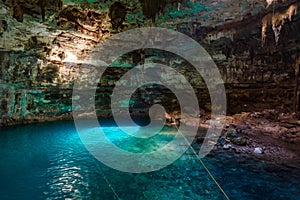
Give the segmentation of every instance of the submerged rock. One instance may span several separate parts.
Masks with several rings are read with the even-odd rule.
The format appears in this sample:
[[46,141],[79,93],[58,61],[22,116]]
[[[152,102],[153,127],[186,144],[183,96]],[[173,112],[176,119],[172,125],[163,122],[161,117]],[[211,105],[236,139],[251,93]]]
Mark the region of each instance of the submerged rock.
[[263,149],[259,147],[258,147],[254,149],[254,154],[263,154]]
[[237,138],[238,136],[238,135],[235,129],[231,129],[227,131],[226,136],[226,137],[231,138]]
[[231,145],[229,144],[225,144],[223,147],[224,150],[229,150],[231,147]]
[[238,138],[233,138],[229,140],[234,144],[241,146],[245,146],[247,143],[247,138],[245,137],[236,137]]
[[219,143],[217,144],[223,145],[221,146],[225,145],[226,141],[225,138],[221,137],[220,137],[217,142]]

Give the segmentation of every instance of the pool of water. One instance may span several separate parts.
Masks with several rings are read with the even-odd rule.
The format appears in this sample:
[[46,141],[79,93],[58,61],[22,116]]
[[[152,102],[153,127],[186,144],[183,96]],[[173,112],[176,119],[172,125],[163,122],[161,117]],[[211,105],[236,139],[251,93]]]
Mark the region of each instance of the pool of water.
[[[117,171],[106,166],[97,160],[86,150],[77,133],[73,122],[69,121],[0,128],[0,199],[84,199],[126,199],[130,200],[139,199],[163,200],[170,199],[225,199],[223,194],[212,180],[195,155],[189,150],[174,163],[160,170],[143,174],[134,174]],[[220,185],[231,199],[280,199],[285,200],[300,199],[300,183],[299,170],[294,169],[294,171],[266,170],[266,164],[262,161],[255,160],[237,155],[228,154],[212,154],[203,159],[206,165]],[[115,126],[111,125],[104,128],[109,138],[117,145],[125,149],[136,151],[150,150],[171,140],[174,136],[174,130],[170,128],[163,129],[161,135],[153,140],[137,140],[126,137]]]

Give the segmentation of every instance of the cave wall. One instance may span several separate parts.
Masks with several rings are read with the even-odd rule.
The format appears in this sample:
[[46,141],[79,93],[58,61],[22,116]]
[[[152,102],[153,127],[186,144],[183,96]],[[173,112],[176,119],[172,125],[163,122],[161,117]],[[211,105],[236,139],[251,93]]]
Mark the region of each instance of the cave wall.
[[[81,68],[81,61],[88,55],[90,50],[107,37],[114,33],[110,26],[108,17],[99,11],[98,20],[102,22],[100,30],[91,25],[79,20],[80,26],[76,26],[77,21],[72,23],[73,18],[68,15],[67,23],[63,27],[57,27],[50,29],[36,21],[19,23],[9,15],[8,8],[2,5],[0,15],[8,23],[8,28],[4,27],[3,20],[1,25],[0,72],[0,125],[6,125],[72,118],[72,91],[74,82],[77,78],[88,81],[89,77],[77,77],[78,72]],[[292,17],[292,21],[286,22],[282,29],[278,44],[276,44],[272,29],[268,29],[265,45],[261,46],[261,19],[269,13],[264,12],[253,16],[246,16],[238,22],[226,22],[214,27],[197,26],[197,30],[187,33],[179,28],[177,30],[188,34],[200,43],[211,55],[218,67],[225,83],[228,101],[228,113],[274,108],[290,110],[293,104],[294,76],[295,61],[298,56],[298,49],[300,37],[300,22],[298,13]],[[102,118],[111,116],[110,105],[110,96],[117,80],[135,65],[141,63],[131,55],[126,55],[108,69],[99,83],[95,97],[97,115]],[[198,95],[200,107],[208,111],[210,110],[210,103],[208,91],[200,75],[196,73],[189,64],[173,55],[161,53],[160,58],[149,50],[146,56],[146,62],[155,61],[172,67],[184,75],[191,84]],[[145,110],[139,108],[148,107],[154,103],[164,102],[167,111],[175,111],[179,109],[175,96],[169,91],[164,88],[152,87],[149,95],[149,88],[142,88],[133,95],[133,106],[138,114],[144,115]],[[180,81],[169,78],[176,85],[180,85]],[[78,9],[81,14],[87,11]],[[87,72],[95,69],[91,67]],[[65,12],[69,11],[65,8]]]
[[[272,24],[268,24],[265,42],[262,42],[262,26],[264,17],[271,14],[273,17],[273,11],[268,11],[255,16],[248,16],[240,22],[234,23],[227,25],[226,24],[216,28],[218,32],[223,30],[228,37],[224,37],[211,41],[209,46],[203,44],[208,51],[213,57],[223,77],[227,89],[228,107],[229,112],[233,113],[245,111],[249,111],[267,109],[278,109],[285,112],[293,111],[294,92],[295,84],[295,67],[300,55],[300,25],[299,12],[293,14],[291,19],[283,18],[284,24],[281,28],[278,42],[276,43],[275,35],[272,29]],[[292,7],[299,4],[298,0],[279,7],[275,11],[274,17],[278,13],[286,15],[286,12]],[[234,34],[227,34],[229,32]]]

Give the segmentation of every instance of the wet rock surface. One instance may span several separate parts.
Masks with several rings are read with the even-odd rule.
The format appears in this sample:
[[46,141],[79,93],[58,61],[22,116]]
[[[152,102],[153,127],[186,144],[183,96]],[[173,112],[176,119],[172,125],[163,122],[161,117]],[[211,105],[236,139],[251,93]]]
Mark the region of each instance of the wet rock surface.
[[[47,6],[44,23],[40,6],[24,4],[27,9],[22,15],[14,16],[9,2],[0,2],[0,65],[0,124],[1,126],[67,119],[72,119],[72,93],[74,81],[78,78],[83,81],[89,81],[92,77],[78,77],[78,71],[84,69],[87,73],[96,72],[94,67],[82,68],[82,62],[95,46],[112,35],[128,29],[153,25],[173,29],[183,33],[198,41],[210,54],[217,65],[224,81],[227,94],[229,114],[248,112],[227,117],[228,126],[219,140],[215,151],[245,155],[294,168],[299,168],[299,116],[288,114],[294,102],[295,66],[300,39],[299,12],[286,16],[287,10],[292,8],[296,1],[290,1],[274,6],[279,19],[285,18],[280,34],[274,35],[271,22],[264,18],[272,13],[272,8],[265,9],[266,2],[261,0],[247,1],[204,1],[203,6],[198,2],[182,1],[182,5],[167,3],[153,21],[153,15],[143,16],[142,5],[137,1],[122,1],[126,10],[125,18],[122,6],[122,15],[118,16],[115,11],[120,8],[109,9],[114,3],[110,1],[89,3],[65,3],[58,8],[54,6]],[[133,67],[148,62],[157,62],[170,66],[185,76],[196,91],[200,106],[209,114],[211,108],[209,94],[202,78],[187,62],[166,52],[156,52],[152,50],[132,52],[121,57],[106,70],[98,85],[95,99],[97,117],[111,117],[110,97],[117,80]],[[162,103],[171,115],[178,115],[179,106],[175,96],[167,88],[154,87],[150,88],[141,88],[132,95],[133,103],[130,111],[133,116],[143,117],[147,116],[148,108],[155,103]],[[217,119],[210,119],[210,115],[202,115],[200,121],[200,127],[207,128],[212,124],[218,125]],[[193,115],[181,122],[193,126],[199,126],[198,112]],[[181,84],[170,76],[169,81],[180,88]],[[261,111],[267,108],[277,108],[273,111],[253,112],[248,111]],[[203,135],[196,138],[199,143],[203,142]],[[175,117],[171,123],[178,123],[179,117]],[[265,30],[261,30],[265,23]],[[84,97],[73,97],[79,99]]]
[[[228,125],[224,130],[210,156],[214,155],[216,153],[227,154],[230,152],[242,156],[246,156],[255,159],[263,159],[269,165],[274,167],[268,167],[268,170],[276,170],[277,165],[277,170],[300,169],[300,156],[299,152],[300,144],[300,127],[297,116],[294,114],[281,113],[275,110],[264,110],[266,111],[239,114],[227,117]],[[198,141],[199,146],[202,141]]]
[[[30,0],[23,0],[21,5],[25,12],[20,11],[20,7],[13,7],[9,0],[0,2],[0,126],[72,119],[72,100],[85,99],[84,95],[72,97],[74,81],[78,78],[88,83],[94,77],[88,76],[77,77],[80,69],[89,74],[98,73],[94,66],[85,67],[81,64],[91,52],[93,48],[112,35],[132,28],[154,26],[169,28],[183,33],[199,42],[209,53],[217,65],[224,81],[227,95],[229,115],[226,119],[226,125],[212,152],[208,156],[208,160],[212,157],[223,157],[217,163],[220,172],[234,160],[246,168],[258,172],[287,172],[287,176],[298,174],[300,167],[300,127],[299,114],[291,114],[295,97],[295,65],[299,64],[300,28],[300,12],[292,12],[286,16],[288,10],[295,8],[296,0],[288,0],[274,5],[274,18],[272,5],[266,8],[266,0],[217,0],[197,1],[183,0],[179,8],[177,1],[161,6],[159,12],[156,7],[144,16],[142,7],[139,0],[121,1],[125,8],[121,8],[122,14],[118,13],[119,7],[112,9],[113,1],[63,1],[63,5],[57,4],[50,5],[48,0],[44,12],[38,4],[30,4]],[[205,136],[202,131],[212,126],[219,127],[218,119],[211,119],[209,114],[211,110],[210,95],[202,78],[187,62],[167,52],[156,52],[152,50],[131,52],[117,59],[105,72],[97,87],[95,97],[96,113],[98,117],[107,118],[111,117],[111,95],[117,81],[134,66],[149,62],[155,62],[168,65],[185,76],[196,92],[202,112],[180,120],[180,106],[173,93],[166,88],[156,87],[139,89],[132,96],[133,102],[130,111],[133,117],[148,117],[148,108],[155,103],[161,103],[168,113],[169,122],[176,125],[180,122],[190,126],[199,126],[200,132],[192,145],[196,150],[200,148]],[[172,172],[169,178],[161,177],[161,181],[173,184],[188,182],[188,174],[192,174],[192,179],[200,179],[205,175],[198,173],[199,167],[186,169],[184,176],[187,179],[176,178]],[[151,191],[159,191],[165,194],[164,198],[177,198],[168,186],[159,189],[154,183]],[[181,83],[170,74],[168,81],[182,90]],[[243,172],[231,188],[240,188],[239,179],[249,179]],[[199,191],[199,184],[194,184],[193,191]],[[89,118],[94,113],[88,112],[83,117]],[[234,176],[237,170],[234,166],[230,172]],[[128,196],[128,184],[123,189]],[[209,194],[205,192],[202,198],[209,198]],[[177,190],[187,191],[191,186]],[[264,185],[257,185],[257,189],[264,188]],[[151,187],[148,182],[142,187]],[[221,175],[220,182],[224,181]],[[253,185],[258,183],[252,180]],[[182,170],[181,165],[177,171]],[[142,197],[153,198],[146,195]],[[257,191],[252,192],[257,195]]]

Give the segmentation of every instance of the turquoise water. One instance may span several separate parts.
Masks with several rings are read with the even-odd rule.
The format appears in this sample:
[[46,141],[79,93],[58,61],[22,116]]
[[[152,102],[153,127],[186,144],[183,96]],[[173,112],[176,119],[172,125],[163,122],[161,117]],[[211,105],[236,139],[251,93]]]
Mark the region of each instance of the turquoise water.
[[[176,199],[226,199],[205,171],[200,163],[191,151],[187,151],[184,155],[173,164],[161,170],[144,174],[133,174],[121,172],[110,168],[102,164],[91,156],[82,143],[75,129],[73,121],[61,122],[19,126],[0,129],[0,200],[13,199],[107,199],[126,199],[130,200],[139,199],[155,199],[159,200]],[[300,199],[300,180],[298,168],[291,171],[271,170],[264,162],[232,154],[211,154],[203,160],[211,172],[231,199],[280,199],[284,200],[295,199]],[[133,151],[150,150],[171,140],[174,136],[174,130],[170,128],[165,128],[160,135],[156,137],[156,141],[140,141],[126,137],[114,126],[104,128],[108,136],[115,144]]]

